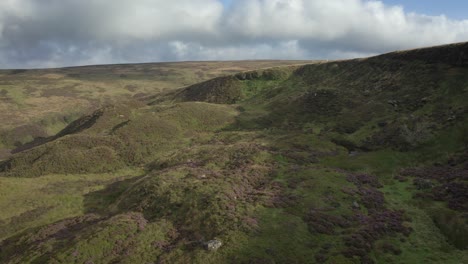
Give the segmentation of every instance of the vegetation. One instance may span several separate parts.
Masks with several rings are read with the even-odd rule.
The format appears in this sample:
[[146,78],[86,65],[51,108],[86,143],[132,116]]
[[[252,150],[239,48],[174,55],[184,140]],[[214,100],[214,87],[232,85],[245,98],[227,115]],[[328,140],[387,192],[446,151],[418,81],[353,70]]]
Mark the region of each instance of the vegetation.
[[[10,158],[0,164],[0,195],[1,223],[0,262],[9,263],[373,263],[467,263],[468,207],[468,69],[466,65],[467,43],[453,45],[386,54],[372,58],[255,70],[218,78],[144,98],[122,100],[76,120],[55,135],[27,144]],[[223,242],[218,250],[208,250],[210,241]]]
[[106,65],[76,67],[52,69],[16,70],[0,70],[0,125],[0,160],[6,159],[11,151],[35,139],[39,140],[45,137],[53,136],[69,124],[84,114],[89,114],[104,106],[119,104],[122,100],[147,98],[157,94],[169,92],[175,89],[217,77],[233,74],[244,71],[277,66],[310,63],[310,61],[239,61],[237,62],[195,62]]

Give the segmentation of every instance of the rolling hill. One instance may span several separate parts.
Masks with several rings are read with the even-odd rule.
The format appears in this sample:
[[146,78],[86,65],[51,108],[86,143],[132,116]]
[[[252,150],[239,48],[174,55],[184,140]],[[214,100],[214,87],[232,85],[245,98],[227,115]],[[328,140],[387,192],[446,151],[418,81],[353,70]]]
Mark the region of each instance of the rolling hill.
[[468,263],[468,42],[451,45],[391,53],[369,58],[249,70],[143,96],[117,100],[75,120],[59,132],[23,146],[0,165],[0,261],[4,263],[424,263]]
[[75,119],[99,108],[129,98],[139,98],[178,88],[220,76],[227,75],[254,69],[285,65],[310,63],[310,61],[272,61],[195,62],[154,63],[136,64],[104,65],[75,67],[52,69],[39,69],[27,70],[23,69],[7,70],[0,70],[0,125],[0,160],[7,158],[12,150],[34,139],[54,135]]

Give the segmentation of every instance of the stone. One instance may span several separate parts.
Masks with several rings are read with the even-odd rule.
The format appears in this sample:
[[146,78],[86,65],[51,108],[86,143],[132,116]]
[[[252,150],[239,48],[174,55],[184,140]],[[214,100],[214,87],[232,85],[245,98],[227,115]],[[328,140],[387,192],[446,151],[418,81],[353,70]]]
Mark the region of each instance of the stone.
[[386,102],[394,107],[397,107],[399,103],[399,101],[395,100],[389,100]]
[[235,77],[239,80],[246,80],[246,73],[244,72],[242,72],[235,75]]
[[206,242],[204,244],[205,249],[211,251],[215,251],[219,249],[222,245],[222,242],[218,240],[214,239]]
[[352,205],[354,207],[352,208],[359,209],[360,207],[360,206],[355,200]]
[[422,104],[423,103],[427,103],[429,100],[430,102],[429,98],[425,97],[421,99]]

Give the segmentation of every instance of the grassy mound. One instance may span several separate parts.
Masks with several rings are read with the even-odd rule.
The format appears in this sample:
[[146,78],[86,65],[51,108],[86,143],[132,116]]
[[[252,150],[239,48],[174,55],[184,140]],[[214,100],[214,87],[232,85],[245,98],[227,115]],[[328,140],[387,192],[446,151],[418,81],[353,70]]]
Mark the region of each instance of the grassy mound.
[[214,78],[251,70],[277,66],[303,64],[311,61],[244,61],[152,63],[136,64],[102,65],[50,69],[12,70],[0,70],[0,110],[2,114],[0,118],[0,149],[12,150],[39,137],[48,137],[54,135],[69,124],[84,114],[94,111],[108,104],[118,104],[123,100],[131,98],[144,100],[149,97],[158,95]]
[[238,113],[230,107],[200,103],[182,103],[173,106],[160,108],[156,107],[130,108],[129,106],[109,107],[82,118],[74,122],[46,143],[25,151],[18,153],[0,164],[0,170],[4,175],[20,177],[35,177],[48,174],[105,173],[119,170],[127,166],[141,166],[151,161],[157,156],[169,152],[176,147],[184,146],[207,132],[214,131],[234,121],[234,116]]
[[211,80],[198,84],[189,87],[183,90],[182,94],[180,95],[183,100],[190,101],[199,101],[222,104],[231,104],[236,102],[242,99],[242,94],[240,82],[234,77],[229,76],[227,77],[222,77]]

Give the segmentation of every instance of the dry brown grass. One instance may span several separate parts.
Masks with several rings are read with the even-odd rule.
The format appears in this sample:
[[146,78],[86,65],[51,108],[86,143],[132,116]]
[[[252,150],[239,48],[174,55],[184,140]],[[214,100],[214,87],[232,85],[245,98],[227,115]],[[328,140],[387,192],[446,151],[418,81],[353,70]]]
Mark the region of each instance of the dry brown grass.
[[[157,94],[217,77],[255,69],[287,65],[313,63],[310,61],[264,61],[198,62],[180,62],[114,65],[104,65],[50,69],[28,70],[0,70],[0,137],[4,133],[25,125],[38,124],[51,133],[55,133],[72,120],[58,117],[76,117],[91,111],[105,104],[111,104],[126,98],[141,98],[145,96]],[[12,142],[4,142],[0,139],[0,145],[8,149],[13,148]],[[17,140],[24,141],[24,137]]]
[[[311,63],[310,61],[235,61],[231,62],[182,62],[114,65],[87,66],[56,69],[29,70],[25,71],[7,70],[0,70],[0,88],[4,88],[4,86],[25,93],[24,89],[35,88],[34,96],[38,96],[43,91],[65,87],[71,85],[77,85],[81,89],[85,88],[87,92],[95,90],[100,87],[105,89],[107,93],[113,94],[129,84],[133,84],[138,83],[143,85],[138,86],[135,92],[142,92],[141,88],[147,87],[158,88],[175,88],[203,81],[211,78],[215,76],[227,75],[241,71],[245,71],[262,68],[287,65]],[[95,100],[95,94],[81,94],[86,98],[90,97]],[[28,92],[25,96],[30,98],[31,94]]]

